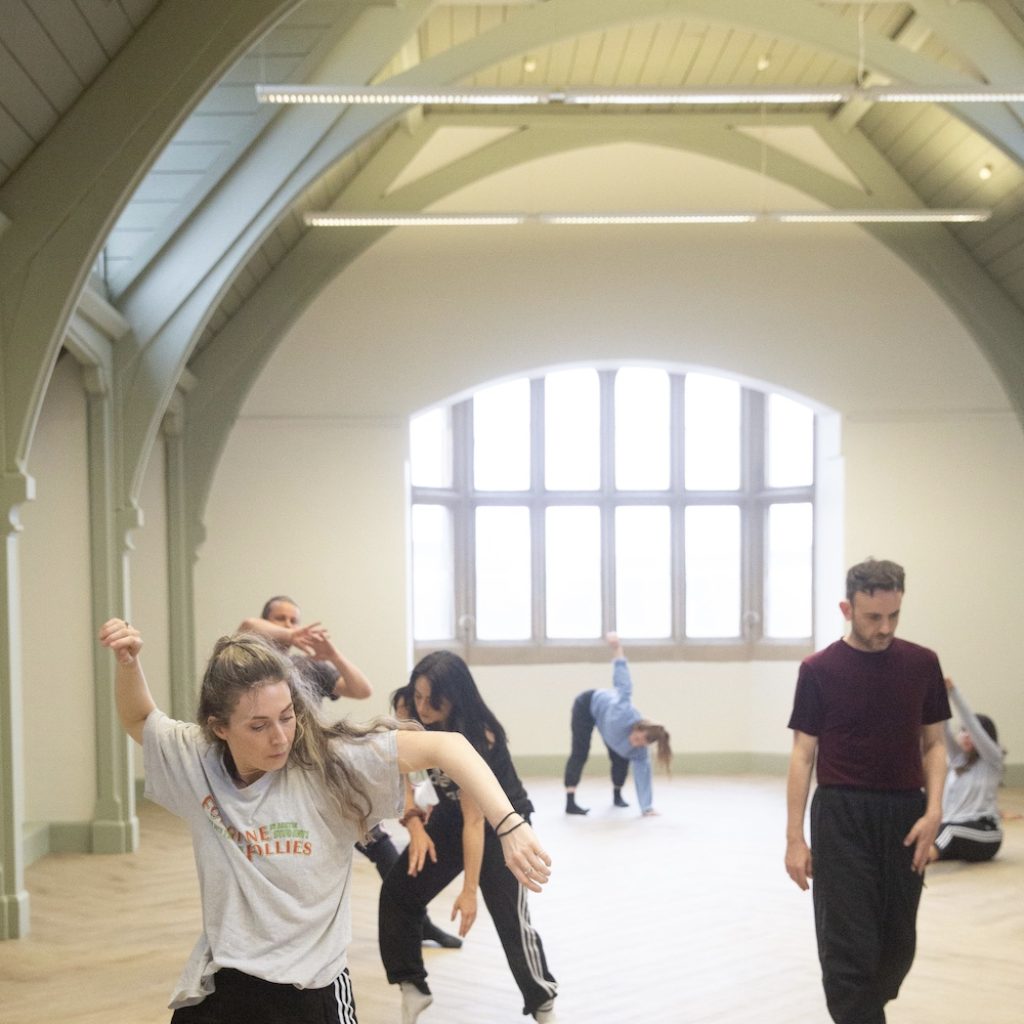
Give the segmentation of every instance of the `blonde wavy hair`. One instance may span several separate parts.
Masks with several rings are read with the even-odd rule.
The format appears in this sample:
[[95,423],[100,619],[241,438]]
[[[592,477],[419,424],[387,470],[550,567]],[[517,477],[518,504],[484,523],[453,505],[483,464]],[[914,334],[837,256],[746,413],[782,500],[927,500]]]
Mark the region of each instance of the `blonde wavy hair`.
[[313,773],[323,781],[325,789],[343,816],[357,824],[362,832],[367,832],[371,802],[361,782],[349,765],[340,748],[347,744],[365,742],[370,735],[391,730],[421,728],[418,724],[381,716],[361,725],[344,720],[329,722],[321,712],[321,695],[287,656],[261,636],[247,632],[221,637],[216,643],[203,677],[196,719],[209,743],[220,747],[231,768],[231,751],[213,729],[216,724],[226,727],[242,696],[278,682],[288,683],[296,718],[295,737],[286,766]]

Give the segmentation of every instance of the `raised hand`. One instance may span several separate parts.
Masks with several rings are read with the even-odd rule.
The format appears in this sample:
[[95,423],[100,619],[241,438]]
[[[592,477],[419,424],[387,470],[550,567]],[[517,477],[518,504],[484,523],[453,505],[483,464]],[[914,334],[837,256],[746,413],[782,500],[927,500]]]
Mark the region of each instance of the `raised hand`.
[[126,665],[132,665],[137,659],[143,644],[141,633],[124,620],[118,618],[114,618],[107,621],[101,628],[99,636],[100,643],[113,651],[119,663]]

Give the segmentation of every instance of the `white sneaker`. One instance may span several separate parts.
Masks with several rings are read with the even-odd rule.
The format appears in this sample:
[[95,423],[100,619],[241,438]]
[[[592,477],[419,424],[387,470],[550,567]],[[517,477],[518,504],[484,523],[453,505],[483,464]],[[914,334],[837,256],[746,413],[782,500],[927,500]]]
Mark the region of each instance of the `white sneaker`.
[[402,998],[402,1024],[415,1024],[419,1016],[433,1001],[432,995],[421,992],[413,982],[401,982],[400,987]]
[[557,1024],[557,1020],[554,1010],[554,999],[548,1001],[536,1010],[533,1014],[534,1019],[540,1024]]

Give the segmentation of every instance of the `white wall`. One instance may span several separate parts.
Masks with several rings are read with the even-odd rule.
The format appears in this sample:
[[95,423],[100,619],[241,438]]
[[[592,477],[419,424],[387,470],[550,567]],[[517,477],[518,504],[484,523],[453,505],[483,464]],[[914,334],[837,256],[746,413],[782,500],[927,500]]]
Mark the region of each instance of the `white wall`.
[[58,362],[46,395],[33,443],[29,471],[36,481],[36,500],[23,505],[21,519],[25,531],[20,535],[22,668],[24,701],[25,809],[26,821],[74,821],[92,818],[95,800],[95,715],[93,677],[88,498],[86,402],[79,365],[67,355]]
[[[405,595],[407,430],[404,423],[318,418],[273,419],[246,415],[237,424],[220,465],[206,519],[207,535],[196,571],[197,656],[203,664],[216,638],[235,629],[244,618],[259,614],[265,598],[283,592],[298,601],[307,621],[322,620],[337,644],[375,683],[377,694],[357,709],[362,716],[386,711],[389,690],[403,684],[408,668],[407,612]],[[348,709],[340,702],[338,713]]]
[[1021,667],[1015,640],[1024,599],[1024,579],[1017,568],[1024,563],[1024,540],[1020,528],[1024,497],[1024,435],[1013,416],[1008,414],[871,418],[848,421],[845,438],[849,493],[847,551],[851,559],[884,552],[896,553],[908,569],[907,590],[901,617],[901,633],[937,650],[945,673],[953,677],[974,709],[991,714],[1012,762],[1024,762],[1024,706],[1020,698]]
[[[857,227],[760,225],[755,228],[394,230],[341,273],[301,317],[278,348],[250,396],[215,480],[197,579],[201,652],[220,630],[257,611],[262,595],[283,588],[334,629],[383,691],[397,685],[407,668],[403,419],[413,412],[495,379],[571,362],[647,361],[676,367],[707,366],[794,393],[839,413],[845,487],[835,505],[845,519],[844,564],[871,554],[903,561],[910,573],[903,635],[935,647],[972,702],[997,718],[1013,759],[1024,760],[1024,718],[1011,690],[1010,652],[1024,586],[1009,568],[1023,563],[1024,541],[1016,527],[1024,495],[1024,437],[997,379],[953,313],[906,265]],[[669,724],[680,751],[784,753],[790,742],[785,729],[796,665],[687,663],[638,666],[638,706]],[[594,665],[479,668],[476,676],[511,734],[517,753],[564,754],[568,748],[567,714],[574,693],[607,681]],[[464,209],[507,208],[520,199],[556,208],[558,165],[538,160],[451,199]],[[647,187],[645,153],[637,147],[609,148],[587,171],[620,176],[623,209]],[[658,172],[686,176],[692,164],[659,154]],[[842,596],[842,571],[836,558],[832,591],[818,596],[832,610]]]

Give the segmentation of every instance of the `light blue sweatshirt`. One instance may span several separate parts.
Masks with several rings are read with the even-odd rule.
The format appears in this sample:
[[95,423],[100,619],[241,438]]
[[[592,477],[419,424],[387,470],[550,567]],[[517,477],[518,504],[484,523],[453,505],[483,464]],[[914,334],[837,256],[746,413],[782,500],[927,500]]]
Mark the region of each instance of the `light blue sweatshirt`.
[[613,688],[594,690],[591,701],[590,710],[600,734],[606,745],[622,757],[630,760],[633,771],[636,794],[642,813],[652,809],[652,771],[648,746],[633,747],[628,739],[636,723],[644,717],[632,704],[632,692],[633,686],[628,664],[624,657],[613,660]]

